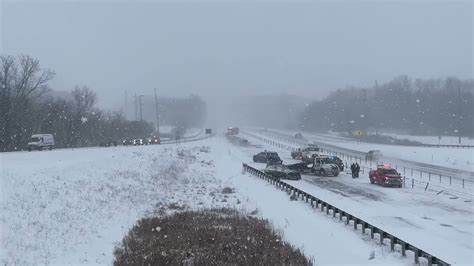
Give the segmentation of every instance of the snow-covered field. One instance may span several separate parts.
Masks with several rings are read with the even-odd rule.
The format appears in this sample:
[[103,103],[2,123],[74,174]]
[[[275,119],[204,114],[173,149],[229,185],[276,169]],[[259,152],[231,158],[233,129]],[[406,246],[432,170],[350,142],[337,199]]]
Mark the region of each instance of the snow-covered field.
[[[290,201],[287,195],[255,177],[241,174],[241,163],[249,160],[249,154],[256,152],[256,148],[242,148],[233,146],[221,137],[177,145],[97,148],[35,152],[0,153],[1,179],[0,224],[1,240],[0,256],[2,264],[12,265],[53,264],[111,264],[113,249],[139,217],[173,211],[183,206],[187,208],[199,208],[225,206],[236,207],[245,211],[256,211],[257,215],[267,219],[293,244],[301,248],[319,264],[386,265],[408,265],[412,262],[396,253],[388,252],[388,247],[382,247],[361,237],[360,233],[350,229],[300,202]],[[221,194],[222,188],[228,186],[234,188],[234,194]],[[210,146],[210,153],[201,151],[201,146]],[[369,260],[371,252],[375,252],[375,259]]]
[[387,133],[383,133],[383,135],[391,136],[400,139],[406,139],[414,141],[417,141],[424,144],[430,144],[439,145],[437,144],[446,145],[474,145],[474,139],[466,137],[462,137],[461,140],[461,144],[459,144],[459,138],[455,136],[441,136],[441,140],[438,136],[416,136],[403,134]]

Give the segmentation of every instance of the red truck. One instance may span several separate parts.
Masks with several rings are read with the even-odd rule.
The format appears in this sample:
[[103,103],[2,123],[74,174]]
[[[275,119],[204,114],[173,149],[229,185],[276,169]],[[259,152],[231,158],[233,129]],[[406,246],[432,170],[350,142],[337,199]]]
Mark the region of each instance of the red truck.
[[385,186],[389,186],[401,188],[403,184],[402,178],[400,174],[394,169],[389,166],[391,165],[379,165],[378,164],[377,169],[369,171],[369,178],[371,183],[374,184],[374,183],[379,184],[385,187]]

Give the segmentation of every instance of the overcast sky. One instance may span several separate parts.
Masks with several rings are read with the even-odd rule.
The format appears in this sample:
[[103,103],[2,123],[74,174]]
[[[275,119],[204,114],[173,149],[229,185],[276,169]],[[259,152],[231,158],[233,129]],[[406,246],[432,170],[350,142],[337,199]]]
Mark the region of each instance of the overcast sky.
[[122,2],[104,1],[100,3],[82,2],[45,2],[39,3],[25,2],[21,3],[3,2],[1,10],[1,54],[28,54],[39,59],[43,66],[55,70],[57,75],[52,84],[54,90],[70,90],[77,84],[88,85],[98,92],[101,105],[107,107],[123,102],[124,91],[150,94],[155,86],[162,95],[176,95],[201,94],[208,99],[211,94],[225,95],[253,93],[291,92],[315,98],[326,95],[328,91],[349,85],[372,85],[376,79],[382,82],[398,75],[406,74],[413,77],[432,78],[451,76],[469,78],[473,76],[473,2],[440,2],[424,1],[413,3],[405,1],[385,2],[359,2],[347,1],[325,2],[279,2],[229,1],[225,3],[209,2]]

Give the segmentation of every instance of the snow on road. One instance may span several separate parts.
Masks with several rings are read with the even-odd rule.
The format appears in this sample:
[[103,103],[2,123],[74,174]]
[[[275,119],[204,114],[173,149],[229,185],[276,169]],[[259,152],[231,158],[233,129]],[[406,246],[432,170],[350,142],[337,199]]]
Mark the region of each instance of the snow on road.
[[[394,158],[429,164],[436,165],[474,172],[474,149],[455,149],[441,148],[419,147],[405,146],[389,145],[369,143],[364,142],[360,143],[350,139],[326,135],[324,134],[315,134],[305,133],[304,135],[308,140],[321,142],[363,152],[367,152],[370,150],[380,150],[385,157]],[[277,132],[288,134],[292,136],[295,132],[284,130],[274,130]]]
[[[133,147],[119,147],[45,151],[28,153],[22,152],[0,154],[1,182],[0,221],[1,235],[0,262],[7,265],[56,264],[110,264],[113,258],[113,248],[139,218],[148,215],[161,214],[181,208],[235,207],[267,219],[283,234],[285,239],[300,248],[318,264],[387,265],[409,265],[411,261],[361,237],[359,232],[353,231],[300,202],[290,201],[287,195],[253,176],[241,174],[242,164],[255,149],[243,150],[234,146],[221,137],[186,144]],[[228,186],[234,188],[234,194],[221,194],[222,188]],[[203,145],[210,146],[210,153],[200,151]],[[368,260],[373,251],[376,259]]]
[[[466,202],[460,199],[452,199],[446,195],[427,192],[421,189],[404,188],[400,189],[387,188],[370,184],[367,175],[363,175],[358,179],[352,179],[349,173],[342,173],[337,177],[327,177],[303,176],[303,180],[286,182],[329,203],[353,214],[417,246],[454,264],[463,265],[474,265],[474,257],[472,253],[474,249],[474,207],[472,202]],[[264,149],[278,151],[285,164],[293,161],[288,151],[263,144],[256,139],[249,137],[250,142],[262,144]],[[265,168],[262,164],[248,163],[258,168]],[[248,152],[247,157],[250,162],[252,152]]]

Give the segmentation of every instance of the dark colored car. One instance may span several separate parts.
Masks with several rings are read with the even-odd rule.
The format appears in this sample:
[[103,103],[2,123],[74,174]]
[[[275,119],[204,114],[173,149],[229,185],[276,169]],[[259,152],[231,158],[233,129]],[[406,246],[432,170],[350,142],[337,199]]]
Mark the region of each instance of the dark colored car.
[[282,165],[269,165],[262,171],[267,174],[279,179],[300,180],[301,176],[299,172],[290,169],[286,166]]
[[385,187],[386,186],[398,187],[401,188],[403,184],[402,178],[400,174],[394,169],[389,166],[385,165],[379,165],[378,164],[377,169],[369,171],[369,179],[372,184],[379,184]]
[[126,139],[123,139],[122,144],[123,145],[125,146],[132,145],[132,140],[128,138],[124,138]]
[[293,136],[297,139],[303,139],[303,135],[300,133],[298,133]]
[[339,168],[340,171],[343,171],[344,169],[344,164],[343,162],[339,157],[335,156],[329,156],[328,159],[329,157],[329,162],[333,164],[336,164]]
[[156,136],[154,136],[150,138],[149,141],[150,144],[161,144],[161,140],[160,137]]
[[305,162],[302,162],[298,163],[287,165],[288,169],[299,172],[299,173],[308,174],[312,172],[312,169],[311,164],[309,164]]
[[273,152],[265,151],[263,152],[261,152],[253,156],[253,161],[259,163],[280,164],[282,164],[283,161],[282,161],[277,152]]

